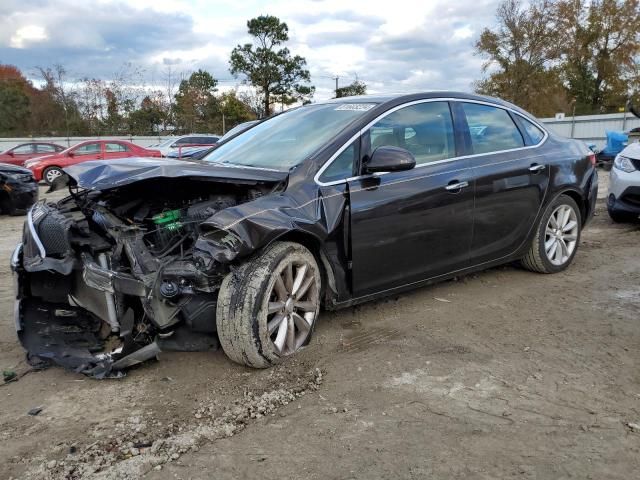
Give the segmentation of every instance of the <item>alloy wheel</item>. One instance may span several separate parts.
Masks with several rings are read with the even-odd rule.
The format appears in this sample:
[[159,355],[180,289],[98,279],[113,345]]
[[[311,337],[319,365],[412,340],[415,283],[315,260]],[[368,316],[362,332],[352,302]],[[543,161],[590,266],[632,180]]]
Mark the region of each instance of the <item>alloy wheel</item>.
[[295,260],[285,264],[279,272],[274,273],[275,280],[269,297],[267,319],[269,337],[277,353],[282,356],[291,355],[303,346],[311,333],[319,308],[319,289],[316,283],[316,275],[311,265],[305,262]]
[[56,168],[54,168],[47,171],[45,180],[50,184],[57,178],[61,176],[62,176],[63,172]]
[[574,208],[565,204],[557,207],[552,213],[548,221],[545,232],[545,252],[548,259],[554,266],[562,266],[570,259],[577,245],[579,224],[577,214]]

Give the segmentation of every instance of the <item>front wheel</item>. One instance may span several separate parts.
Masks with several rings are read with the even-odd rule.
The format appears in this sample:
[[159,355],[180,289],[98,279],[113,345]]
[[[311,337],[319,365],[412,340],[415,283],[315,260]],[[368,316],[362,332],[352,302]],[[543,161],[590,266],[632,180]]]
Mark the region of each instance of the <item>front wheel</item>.
[[235,362],[256,368],[264,368],[277,363],[282,359],[297,352],[310,341],[320,309],[321,276],[318,265],[312,253],[302,245],[291,242],[275,242],[227,275],[221,285],[218,298],[216,316],[217,330],[221,346],[228,357]]
[[559,195],[546,209],[538,226],[536,234],[526,255],[520,261],[524,268],[541,273],[556,273],[562,271],[570,265],[576,253],[579,243],[581,231],[581,215],[577,204],[572,198],[566,195]]
[[60,167],[54,166],[46,168],[43,172],[43,179],[46,183],[49,186],[58,178],[65,174]]

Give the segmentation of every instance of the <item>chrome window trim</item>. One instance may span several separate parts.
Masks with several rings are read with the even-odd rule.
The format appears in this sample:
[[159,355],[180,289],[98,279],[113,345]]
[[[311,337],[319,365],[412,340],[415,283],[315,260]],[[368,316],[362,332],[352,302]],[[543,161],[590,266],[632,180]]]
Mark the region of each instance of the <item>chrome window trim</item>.
[[[323,173],[344,150],[367,130],[381,119],[400,109],[423,103],[442,102],[451,102],[474,103],[503,109],[513,113],[532,123],[543,131],[544,135],[542,139],[534,145],[520,147],[492,152],[457,156],[432,162],[416,165],[414,169],[465,159],[531,149],[540,147],[548,139],[549,135],[546,129],[536,120],[530,118],[510,107],[479,100],[456,98],[443,97],[439,98],[422,99],[409,102],[399,105],[381,114],[356,133],[331,156],[323,165],[314,176],[315,183],[320,186],[330,186],[364,178],[370,178],[374,174],[368,174],[350,177],[338,180],[327,182],[322,182],[319,178]],[[391,172],[379,172],[376,176],[386,175]]]
[[38,249],[41,257],[41,261],[46,258],[46,251],[35,229],[33,218],[33,212],[35,206],[28,211],[27,217],[27,224],[33,241],[35,242]]

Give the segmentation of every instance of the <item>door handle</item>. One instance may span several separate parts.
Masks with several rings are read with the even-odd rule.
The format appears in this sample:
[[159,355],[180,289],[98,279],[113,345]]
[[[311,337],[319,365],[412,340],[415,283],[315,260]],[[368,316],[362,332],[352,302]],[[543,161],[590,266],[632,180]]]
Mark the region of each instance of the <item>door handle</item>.
[[445,187],[446,190],[451,192],[452,191],[460,190],[461,189],[469,186],[468,182],[464,181],[463,182],[453,181],[456,183],[451,183]]
[[545,165],[537,164],[532,164],[528,170],[534,173],[537,173],[545,169],[546,168]]

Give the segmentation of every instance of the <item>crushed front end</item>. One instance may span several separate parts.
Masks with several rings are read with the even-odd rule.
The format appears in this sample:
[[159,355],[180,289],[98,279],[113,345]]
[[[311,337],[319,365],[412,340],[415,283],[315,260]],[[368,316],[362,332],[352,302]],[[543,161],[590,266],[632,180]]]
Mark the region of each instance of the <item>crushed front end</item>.
[[[55,204],[39,202],[29,211],[25,224],[22,243],[15,250],[11,262],[16,281],[16,330],[32,364],[44,366],[54,364],[98,378],[122,376],[124,369],[154,357],[162,350],[200,351],[218,348],[215,314],[219,286],[230,266],[211,259],[210,252],[198,251],[202,222],[224,209],[256,199],[273,189],[273,184],[217,182],[178,178],[156,178],[107,189],[95,190],[77,186],[69,188],[71,195]],[[234,242],[231,234],[226,238],[220,237],[219,242]]]

